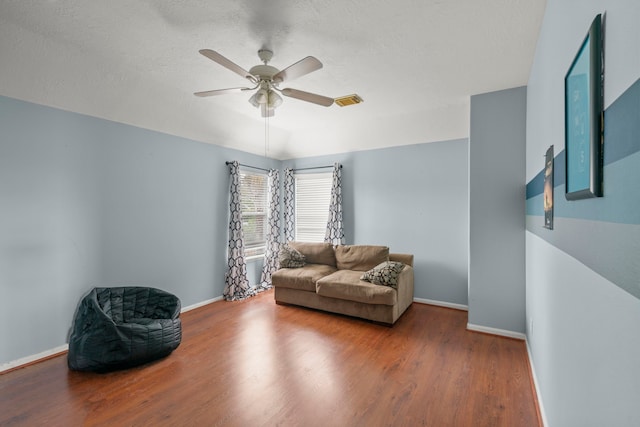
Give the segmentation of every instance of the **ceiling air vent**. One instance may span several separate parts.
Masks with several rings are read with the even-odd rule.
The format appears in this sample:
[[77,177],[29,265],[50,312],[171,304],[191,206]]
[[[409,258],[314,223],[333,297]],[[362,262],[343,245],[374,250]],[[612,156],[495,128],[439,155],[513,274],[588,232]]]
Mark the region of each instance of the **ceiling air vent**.
[[363,100],[360,96],[356,94],[346,96],[334,99],[336,104],[342,107],[361,103]]

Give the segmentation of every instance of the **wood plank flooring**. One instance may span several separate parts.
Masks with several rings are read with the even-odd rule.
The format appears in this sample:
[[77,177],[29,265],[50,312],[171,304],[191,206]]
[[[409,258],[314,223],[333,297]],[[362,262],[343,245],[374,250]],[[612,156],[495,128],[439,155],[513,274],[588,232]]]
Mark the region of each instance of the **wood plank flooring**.
[[0,425],[5,426],[348,426],[510,426],[540,426],[524,341],[466,331],[467,312],[414,303],[392,328],[352,318],[274,303],[272,290],[241,302],[217,302],[183,314],[183,343],[167,358],[133,369],[105,374],[83,373],[68,370],[65,355],[0,375]]

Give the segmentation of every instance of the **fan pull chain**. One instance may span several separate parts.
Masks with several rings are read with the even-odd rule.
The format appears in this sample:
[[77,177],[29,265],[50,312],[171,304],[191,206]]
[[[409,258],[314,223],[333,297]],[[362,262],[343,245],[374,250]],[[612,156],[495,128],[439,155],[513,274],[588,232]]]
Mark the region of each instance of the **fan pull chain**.
[[265,141],[265,150],[264,155],[266,158],[269,150],[269,117],[267,114],[265,117],[265,135],[264,133]]

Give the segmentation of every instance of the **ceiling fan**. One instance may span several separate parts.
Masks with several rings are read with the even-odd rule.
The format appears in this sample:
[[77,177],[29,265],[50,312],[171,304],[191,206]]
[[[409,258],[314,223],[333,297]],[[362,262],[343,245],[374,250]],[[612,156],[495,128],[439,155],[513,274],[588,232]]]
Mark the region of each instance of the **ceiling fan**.
[[248,71],[244,69],[217,52],[209,49],[201,49],[199,53],[248,80],[255,86],[251,87],[239,87],[198,92],[193,94],[200,97],[215,96],[230,93],[257,90],[248,100],[255,108],[260,108],[262,117],[273,117],[275,108],[282,104],[282,97],[278,94],[327,107],[331,106],[335,102],[334,98],[324,96],[291,88],[279,88],[279,85],[318,70],[323,67],[322,63],[313,56],[308,56],[284,69],[280,70],[268,64],[273,55],[273,51],[266,49],[258,50],[258,55],[263,64],[254,66]]

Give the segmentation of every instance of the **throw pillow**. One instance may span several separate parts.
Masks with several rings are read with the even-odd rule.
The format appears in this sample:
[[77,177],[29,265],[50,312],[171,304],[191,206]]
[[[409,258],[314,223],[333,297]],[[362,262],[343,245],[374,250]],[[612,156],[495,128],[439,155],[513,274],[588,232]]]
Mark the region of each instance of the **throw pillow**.
[[394,261],[386,261],[381,263],[372,269],[366,272],[361,276],[361,280],[367,281],[379,285],[389,286],[395,288],[397,288],[398,278],[405,265],[402,263]]
[[305,256],[298,251],[287,244],[281,246],[278,257],[280,268],[299,268],[305,266]]

